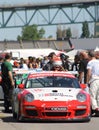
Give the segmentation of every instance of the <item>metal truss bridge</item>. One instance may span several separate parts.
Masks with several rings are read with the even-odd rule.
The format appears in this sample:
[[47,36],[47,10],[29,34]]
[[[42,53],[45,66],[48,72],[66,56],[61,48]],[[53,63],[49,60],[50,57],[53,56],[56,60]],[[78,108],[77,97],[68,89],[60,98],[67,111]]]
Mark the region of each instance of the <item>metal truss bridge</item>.
[[86,21],[90,23],[95,23],[99,22],[99,0],[67,0],[69,1],[57,2],[53,1],[53,2],[36,3],[21,4],[17,4],[13,5],[13,4],[0,5],[0,28],[9,28],[22,27],[35,24],[38,26],[42,26],[57,25],[76,24],[80,24]]

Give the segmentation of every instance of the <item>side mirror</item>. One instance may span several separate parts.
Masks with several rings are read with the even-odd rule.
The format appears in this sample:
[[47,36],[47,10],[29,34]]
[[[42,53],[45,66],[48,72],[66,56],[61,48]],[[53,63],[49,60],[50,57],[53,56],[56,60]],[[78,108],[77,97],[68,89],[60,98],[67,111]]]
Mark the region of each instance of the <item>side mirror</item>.
[[19,84],[18,87],[20,89],[24,89],[24,84]]
[[16,80],[16,85],[17,85],[21,84],[21,80]]
[[80,84],[81,88],[84,89],[87,87],[86,84]]

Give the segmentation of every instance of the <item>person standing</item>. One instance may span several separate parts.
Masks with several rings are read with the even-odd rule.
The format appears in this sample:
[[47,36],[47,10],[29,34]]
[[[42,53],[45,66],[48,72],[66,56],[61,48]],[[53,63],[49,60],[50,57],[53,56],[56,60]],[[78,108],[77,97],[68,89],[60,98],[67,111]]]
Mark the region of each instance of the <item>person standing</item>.
[[69,60],[67,59],[70,57],[62,53],[60,54],[60,58],[62,62],[62,68],[63,66],[64,70],[69,71],[70,70],[70,66],[71,64]]
[[0,86],[2,81],[1,70],[1,65],[3,61],[3,57],[0,57]]
[[99,50],[97,51],[95,51],[95,55],[96,59],[98,59],[99,61]]
[[92,110],[96,112],[97,111],[99,111],[99,101],[97,101],[97,94],[99,90],[99,61],[97,58],[96,60],[95,53],[94,51],[90,51],[88,52],[89,60],[90,60],[87,65],[87,71],[88,69],[87,74],[87,84],[89,84],[90,85],[89,90],[91,96]]
[[51,71],[67,71],[63,68],[62,64],[62,62],[60,58],[60,57],[55,57],[53,60],[53,68],[52,66]]
[[4,94],[4,104],[5,112],[9,112],[10,111],[9,108],[11,106],[12,96],[12,91],[14,87],[15,82],[14,84],[13,73],[12,72],[13,70],[11,62],[10,64],[11,59],[11,55],[10,54],[6,54],[5,57],[5,59],[1,66],[2,81],[2,86]]
[[85,83],[86,84],[87,68],[87,64],[89,59],[88,58],[88,53],[85,51],[81,51],[79,55],[80,57],[79,68],[78,72],[79,74],[78,78],[80,83]]
[[[71,66],[71,71],[73,71],[74,72],[76,77],[78,78],[79,74],[78,76],[79,67],[80,59],[79,55],[75,55],[73,64]],[[75,72],[76,72],[76,73],[75,74]]]
[[53,62],[55,57],[56,59],[56,55],[55,52],[51,52],[48,56],[48,60],[49,60],[45,65],[44,67],[43,65],[43,70],[47,71],[51,71],[53,67]]

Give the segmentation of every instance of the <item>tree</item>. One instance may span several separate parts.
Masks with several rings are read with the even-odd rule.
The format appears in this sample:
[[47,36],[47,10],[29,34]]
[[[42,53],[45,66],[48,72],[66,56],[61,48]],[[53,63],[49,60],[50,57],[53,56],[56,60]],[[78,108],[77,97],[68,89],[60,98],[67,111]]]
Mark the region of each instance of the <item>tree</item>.
[[71,29],[69,27],[66,31],[66,37],[69,38],[72,36]]
[[17,39],[18,41],[19,39],[26,40],[41,40],[39,39],[43,38],[44,34],[45,34],[45,30],[42,28],[39,30],[38,31],[37,25],[32,25],[30,26],[26,26],[22,28],[22,36],[18,36]]
[[42,27],[39,31],[39,39],[43,38],[43,37],[45,33],[45,31]]
[[63,26],[62,35],[63,40],[65,37],[66,39],[66,30],[65,26]]
[[82,32],[81,37],[84,38],[88,38],[90,34],[89,31],[88,22],[86,20],[82,25]]
[[60,24],[57,28],[57,33],[56,31],[57,37],[57,39],[61,39],[61,40],[66,38],[70,38],[72,36],[71,29],[70,28],[66,29],[65,30],[65,26],[64,26],[62,31]]
[[48,38],[53,38],[53,36],[51,35],[49,35]]
[[62,39],[62,32],[61,25],[58,25],[56,35],[58,40],[61,39]]
[[19,35],[18,34],[17,39],[18,41],[22,40],[21,36]]

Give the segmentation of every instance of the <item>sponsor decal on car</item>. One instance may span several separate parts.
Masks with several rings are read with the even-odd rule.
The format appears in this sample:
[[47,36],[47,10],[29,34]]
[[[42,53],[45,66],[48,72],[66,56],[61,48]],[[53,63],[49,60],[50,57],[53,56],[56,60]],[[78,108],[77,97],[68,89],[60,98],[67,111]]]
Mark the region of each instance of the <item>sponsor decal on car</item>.
[[74,97],[71,95],[69,95],[61,93],[44,93],[46,94],[41,93],[40,95],[39,93],[39,97],[43,97],[46,96],[44,97],[51,96],[49,97],[53,96],[57,96],[64,97],[62,96],[69,97]]

